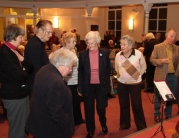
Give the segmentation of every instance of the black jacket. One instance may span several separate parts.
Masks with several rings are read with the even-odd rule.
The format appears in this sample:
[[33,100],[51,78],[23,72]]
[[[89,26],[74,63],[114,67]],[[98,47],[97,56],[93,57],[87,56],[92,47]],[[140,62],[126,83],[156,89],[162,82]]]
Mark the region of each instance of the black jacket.
[[46,43],[42,42],[36,35],[32,37],[28,42],[25,48],[25,50],[24,55],[27,60],[32,63],[32,64],[34,68],[34,72],[29,77],[30,83],[32,84],[34,83],[34,79],[36,74],[41,67],[49,63],[49,59],[45,50],[45,44]]
[[71,92],[57,68],[51,64],[50,64],[43,66],[36,75],[33,90],[33,94],[30,113],[27,122],[26,127],[27,131],[37,138],[71,138],[74,133],[75,129],[73,116],[73,112],[72,97]]
[[[21,62],[21,64],[18,58],[12,50],[4,44],[3,44],[1,48],[0,49],[0,74],[1,90],[0,88],[1,98],[4,99],[20,99],[24,98],[29,94],[29,90],[27,84],[28,74],[32,73],[33,71],[33,67],[24,57],[24,61]],[[22,66],[20,65],[22,64]]]
[[[78,91],[82,94],[86,96],[88,96],[90,84],[91,72],[90,67],[89,50],[85,50],[85,51],[79,53],[79,59],[78,76]],[[102,95],[105,95],[109,93],[110,91],[110,65],[109,52],[110,51],[99,48],[99,74],[100,84],[102,92]]]

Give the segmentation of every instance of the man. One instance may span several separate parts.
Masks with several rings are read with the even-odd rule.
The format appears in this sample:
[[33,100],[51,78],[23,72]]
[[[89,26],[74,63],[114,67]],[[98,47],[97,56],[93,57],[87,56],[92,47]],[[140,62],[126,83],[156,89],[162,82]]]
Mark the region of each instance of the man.
[[33,87],[34,81],[34,79],[36,74],[41,67],[49,63],[49,60],[47,54],[45,50],[45,42],[49,40],[52,35],[53,31],[52,22],[47,20],[41,20],[37,23],[36,28],[36,35],[33,36],[28,42],[26,46],[24,55],[26,59],[31,62],[34,68],[34,70],[33,74],[29,76],[29,81],[31,88],[31,92]]
[[50,50],[52,48],[50,47],[54,44],[58,45],[59,43],[59,39],[55,34],[55,32],[52,33],[52,37],[50,37],[50,38],[47,42],[47,44]]
[[38,72],[35,78],[33,99],[32,100],[30,113],[26,125],[26,130],[36,138],[72,138],[75,131],[75,128],[73,115],[72,96],[71,92],[64,79],[72,70],[72,66],[76,64],[77,60],[76,55],[66,49],[62,49],[55,51],[50,60],[49,64],[42,67]]
[[[178,58],[177,56],[179,55],[178,48],[174,43],[176,38],[176,30],[174,29],[170,29],[166,32],[165,37],[166,37],[165,41],[161,43],[154,46],[154,49],[150,58],[151,63],[155,66],[156,66],[155,70],[154,79],[155,81],[160,80],[165,80],[172,93],[174,93],[177,81],[175,74],[177,63],[176,65]],[[154,108],[154,121],[156,122],[160,122],[160,106],[161,98],[159,93],[157,89],[155,87],[154,90],[155,99]],[[172,101],[167,101],[166,103],[166,107],[164,111],[166,119],[171,118],[172,110]]]
[[76,28],[75,28],[70,31],[73,33],[75,33],[76,37],[76,46],[74,46],[78,49],[76,50],[79,51],[80,43],[80,34],[78,34]]
[[161,33],[160,32],[156,32],[155,34],[155,38],[160,44],[162,42],[161,37]]

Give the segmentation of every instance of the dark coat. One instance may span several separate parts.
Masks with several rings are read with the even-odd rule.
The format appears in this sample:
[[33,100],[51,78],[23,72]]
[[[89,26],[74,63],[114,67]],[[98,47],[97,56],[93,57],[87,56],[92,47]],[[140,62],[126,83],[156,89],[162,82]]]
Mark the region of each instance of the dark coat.
[[7,99],[11,100],[16,99],[20,99],[24,98],[29,95],[29,90],[27,84],[28,74],[32,73],[33,71],[33,67],[24,57],[24,59],[21,63],[15,53],[8,47],[7,47],[4,43],[0,49],[0,74],[1,90],[0,88],[1,94],[1,98],[3,99]]
[[[90,84],[91,72],[90,67],[89,50],[86,50],[79,53],[79,59],[78,76],[78,91],[82,94],[86,96],[88,96]],[[99,74],[100,84],[102,92],[102,95],[105,95],[109,93],[110,91],[110,66],[109,51],[99,48]]]
[[27,131],[37,138],[70,138],[73,136],[75,129],[73,116],[72,97],[70,90],[67,85],[59,71],[58,71],[56,67],[51,64],[48,64],[41,68],[37,74],[35,78],[31,108],[29,116],[27,122],[26,127]]
[[34,79],[36,74],[41,67],[49,63],[49,59],[45,50],[45,44],[46,43],[42,42],[36,35],[34,36],[30,39],[26,45],[24,55],[27,60],[32,63],[32,64],[34,68],[34,72],[29,77],[30,83],[32,84],[34,83]]
[[150,40],[145,42],[145,48],[143,54],[145,57],[147,66],[153,66],[150,62],[150,57],[152,53],[154,46],[155,45],[159,43],[160,42],[155,39],[150,39]]

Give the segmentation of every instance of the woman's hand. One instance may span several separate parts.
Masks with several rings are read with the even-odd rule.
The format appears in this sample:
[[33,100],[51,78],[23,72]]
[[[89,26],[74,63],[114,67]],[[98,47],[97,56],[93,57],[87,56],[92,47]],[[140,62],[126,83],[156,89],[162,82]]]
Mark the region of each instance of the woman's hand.
[[84,96],[79,92],[78,91],[78,95],[82,97]]

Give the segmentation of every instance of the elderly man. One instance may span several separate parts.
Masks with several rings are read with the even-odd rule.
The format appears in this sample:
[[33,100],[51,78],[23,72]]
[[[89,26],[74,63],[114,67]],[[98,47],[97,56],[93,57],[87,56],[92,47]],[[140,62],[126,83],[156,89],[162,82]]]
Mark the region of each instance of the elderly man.
[[[166,37],[165,41],[161,43],[154,46],[154,49],[150,58],[151,63],[155,66],[156,66],[154,77],[154,79],[155,81],[160,80],[165,80],[172,93],[174,93],[177,81],[177,79],[175,75],[177,60],[178,60],[177,57],[179,53],[178,52],[178,47],[174,44],[176,37],[176,30],[174,29],[169,29],[166,33],[165,37]],[[160,122],[160,106],[161,98],[159,93],[157,89],[155,87],[154,91],[155,97],[154,110],[154,121],[156,122]],[[166,119],[171,118],[172,110],[172,101],[167,101],[166,103],[166,107],[164,111]]]
[[50,63],[44,66],[40,69],[36,75],[34,85],[34,91],[32,100],[30,113],[26,125],[26,130],[36,138],[70,138],[73,136],[75,129],[73,114],[72,97],[71,92],[64,79],[72,70],[72,66],[76,64],[77,60],[76,55],[72,52],[66,49],[60,49],[55,51],[50,60]]
[[33,64],[34,70],[33,74],[31,76],[30,74],[29,80],[31,87],[31,92],[33,87],[34,81],[34,79],[36,74],[42,66],[43,66],[49,63],[49,59],[45,50],[45,42],[49,40],[52,35],[53,31],[52,22],[47,20],[41,20],[37,23],[36,28],[36,35],[33,36],[28,42],[26,46],[24,55],[26,59],[27,59]]

